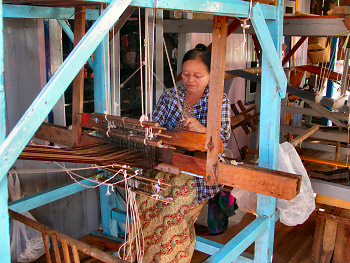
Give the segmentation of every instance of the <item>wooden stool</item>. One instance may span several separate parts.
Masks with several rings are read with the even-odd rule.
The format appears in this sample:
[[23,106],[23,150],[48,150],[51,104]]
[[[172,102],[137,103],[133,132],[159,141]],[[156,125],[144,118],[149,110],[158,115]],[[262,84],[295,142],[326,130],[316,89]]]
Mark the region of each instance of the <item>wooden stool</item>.
[[338,263],[343,262],[350,262],[350,210],[343,208],[321,204],[317,206],[319,208],[316,219],[316,227],[313,245],[313,262],[320,262],[324,263],[329,262],[334,262]]

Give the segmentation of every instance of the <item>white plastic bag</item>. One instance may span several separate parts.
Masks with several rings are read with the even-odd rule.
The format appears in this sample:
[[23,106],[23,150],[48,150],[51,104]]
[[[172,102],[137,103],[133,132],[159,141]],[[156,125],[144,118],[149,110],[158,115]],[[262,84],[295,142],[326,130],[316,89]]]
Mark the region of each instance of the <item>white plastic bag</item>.
[[308,218],[311,213],[315,210],[315,203],[314,194],[312,188],[311,183],[306,170],[298,154],[294,147],[289,142],[285,142],[280,144],[279,151],[279,155],[278,170],[285,172],[301,175],[302,179],[300,193],[290,201],[287,200],[277,199],[277,207],[280,211],[280,221],[284,224],[289,226],[293,226],[304,223]]
[[[278,170],[285,172],[301,175],[302,179],[300,192],[296,197],[289,201],[287,200],[277,199],[277,209],[280,210],[280,220],[284,225],[293,226],[304,223],[315,208],[315,204],[314,195],[308,175],[298,154],[293,146],[290,143],[286,142],[279,145],[279,161]],[[257,200],[256,193],[234,188],[231,193],[236,199],[239,208],[246,212],[252,213],[256,213],[256,206]]]
[[[32,262],[36,260],[44,254],[45,250],[41,232],[38,231],[24,224],[10,218],[10,232],[11,242],[10,246],[11,256],[11,262]],[[8,186],[10,199],[13,201],[17,200],[21,198],[21,192],[19,179],[17,174],[15,170],[10,171],[8,177]],[[25,212],[21,214],[33,220],[35,220],[33,216],[29,212]]]
[[248,213],[254,213],[255,215],[257,208],[257,197],[256,193],[249,191],[241,189],[235,188],[233,188],[231,192],[231,195],[235,197],[236,199],[237,204],[240,210],[241,210]]

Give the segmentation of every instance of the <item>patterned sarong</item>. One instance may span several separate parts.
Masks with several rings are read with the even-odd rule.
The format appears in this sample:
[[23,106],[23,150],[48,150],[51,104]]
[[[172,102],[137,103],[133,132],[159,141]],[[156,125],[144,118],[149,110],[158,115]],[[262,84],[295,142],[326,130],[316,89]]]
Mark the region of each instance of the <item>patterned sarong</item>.
[[157,262],[166,263],[170,262],[177,263],[181,263],[190,262],[194,251],[196,239],[194,224],[198,217],[205,202],[199,203],[196,199],[196,191],[193,177],[185,174],[177,176],[173,174],[162,172],[158,172],[156,179],[160,178],[172,184],[173,188],[167,186],[167,190],[161,190],[158,194],[166,198],[169,197],[174,200],[174,204],[168,204],[143,196],[138,196],[137,202],[143,231],[144,241],[144,252],[143,263]]

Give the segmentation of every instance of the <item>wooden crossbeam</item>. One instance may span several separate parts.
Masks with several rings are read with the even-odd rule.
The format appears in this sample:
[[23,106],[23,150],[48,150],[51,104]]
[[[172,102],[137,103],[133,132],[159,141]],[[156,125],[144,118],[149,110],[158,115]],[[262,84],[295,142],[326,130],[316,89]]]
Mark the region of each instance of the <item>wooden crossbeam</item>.
[[302,37],[298,40],[298,41],[293,47],[290,51],[285,57],[282,62],[282,66],[284,66],[294,54],[297,50],[304,42],[304,41],[308,38],[304,36]]
[[[217,173],[218,183],[233,187],[250,191],[287,200],[293,199],[300,191],[301,180],[301,176],[297,175],[273,170],[246,164],[235,166],[222,163],[217,163]],[[206,172],[205,169],[206,165],[205,160],[177,153],[173,153],[173,160],[172,164],[179,167],[182,170],[205,176]]]
[[320,104],[316,102],[310,100],[304,99],[303,99],[306,103],[310,105],[313,109],[331,121],[336,125],[340,127],[346,127],[346,124],[334,117],[332,112],[330,111],[326,108]]
[[319,129],[320,125],[315,125],[313,126],[309,129],[292,140],[290,142],[294,147],[299,144],[304,140],[309,137],[313,134]]
[[[320,76],[327,76],[328,79],[335,81],[340,81],[342,78],[342,74],[340,73],[335,72],[331,70],[322,68],[322,67],[311,65],[304,65],[302,66],[298,66],[296,67],[297,69],[306,71],[314,74]],[[350,78],[348,75],[348,80],[349,82]]]
[[64,126],[62,126],[46,123],[42,123],[42,124],[37,131],[34,136],[35,138],[48,141],[53,142],[60,145],[71,147],[73,146],[73,135],[72,131],[68,130],[68,128]]
[[[184,147],[184,148],[192,150],[207,151],[205,141],[206,143],[206,134],[194,132],[186,131],[185,130],[178,132],[170,131],[166,130],[168,131],[161,131],[163,132],[159,135],[167,135],[170,137],[160,137],[162,138],[163,144],[171,144],[169,145]],[[219,142],[218,149],[219,153],[223,153],[223,146],[221,140]]]

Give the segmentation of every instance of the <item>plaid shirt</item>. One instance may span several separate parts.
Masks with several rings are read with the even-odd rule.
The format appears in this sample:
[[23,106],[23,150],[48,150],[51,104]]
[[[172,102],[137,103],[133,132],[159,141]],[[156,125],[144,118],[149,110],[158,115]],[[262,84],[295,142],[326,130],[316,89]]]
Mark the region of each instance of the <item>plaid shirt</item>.
[[[181,120],[182,116],[179,110],[178,101],[175,89],[173,88],[165,91],[161,96],[153,111],[153,121],[158,122],[160,126],[164,127],[170,130],[174,130],[177,125]],[[225,148],[230,138],[231,127],[230,124],[230,114],[229,101],[225,93],[223,99],[221,126],[221,131],[220,136]],[[196,191],[196,198],[198,202],[203,201],[213,197],[222,189],[222,185],[206,186],[204,179],[195,177]],[[208,103],[209,87],[207,86],[202,97],[193,107],[193,117],[197,119],[202,125],[207,126],[207,119]],[[185,87],[181,86],[177,88],[178,90],[179,100],[183,108],[186,90]]]

